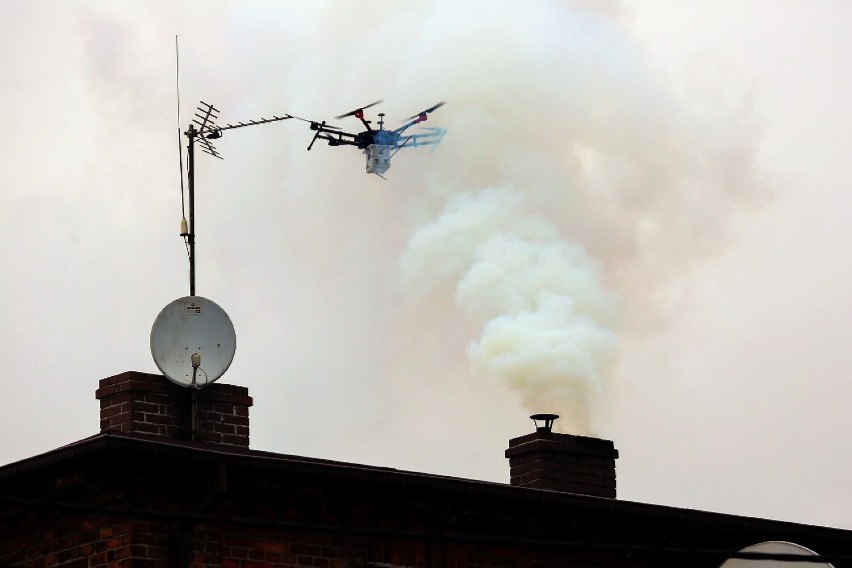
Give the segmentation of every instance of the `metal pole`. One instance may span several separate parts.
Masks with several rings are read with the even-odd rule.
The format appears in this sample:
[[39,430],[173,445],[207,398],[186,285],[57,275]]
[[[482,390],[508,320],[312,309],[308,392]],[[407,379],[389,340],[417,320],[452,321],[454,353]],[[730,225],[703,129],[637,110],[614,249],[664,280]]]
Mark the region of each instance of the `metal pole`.
[[188,167],[187,172],[189,197],[188,201],[189,207],[189,223],[188,228],[189,234],[188,238],[189,250],[190,290],[189,292],[190,296],[195,296],[196,283],[195,270],[195,243],[194,210],[194,143],[198,132],[191,123],[186,134],[189,140],[187,148],[188,154]]
[[198,439],[198,389],[193,385],[191,395],[191,423],[190,427],[191,429],[190,438],[192,442],[196,442]]
[[[195,296],[196,283],[195,280],[195,243],[194,210],[194,144],[197,132],[191,123],[186,134],[188,138],[188,166],[187,173],[189,198],[188,196],[189,216],[189,223],[188,230],[190,282],[190,296]],[[193,443],[197,441],[197,427],[198,421],[197,408],[198,402],[197,395],[197,391],[193,383],[191,398],[190,421],[190,439]]]

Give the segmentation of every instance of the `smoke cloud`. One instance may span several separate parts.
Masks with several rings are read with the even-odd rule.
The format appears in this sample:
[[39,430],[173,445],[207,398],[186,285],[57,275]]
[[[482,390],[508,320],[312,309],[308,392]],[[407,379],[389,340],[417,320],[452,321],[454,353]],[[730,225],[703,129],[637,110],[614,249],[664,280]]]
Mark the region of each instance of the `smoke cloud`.
[[[561,413],[560,428],[585,434],[594,429],[590,411],[613,377],[621,333],[648,333],[660,327],[677,303],[675,282],[729,240],[732,213],[763,198],[750,169],[756,142],[745,96],[688,89],[668,82],[664,75],[647,66],[641,50],[612,14],[563,3],[538,3],[516,16],[523,21],[506,33],[492,34],[488,15],[464,31],[466,48],[454,57],[446,51],[435,60],[457,62],[444,72],[443,96],[450,102],[434,119],[448,122],[449,133],[436,158],[435,171],[411,206],[414,230],[400,262],[404,289],[423,310],[434,310],[436,297],[448,297],[467,317],[474,333],[466,352],[472,374],[496,380],[517,392],[528,411]],[[447,30],[432,48],[460,44]],[[419,76],[435,76],[434,69],[424,66]]]
[[519,190],[487,188],[480,191],[452,195],[436,219],[414,233],[401,264],[408,288],[425,294],[430,283],[443,279],[454,288],[454,300],[481,330],[481,336],[467,348],[472,371],[492,377],[519,391],[526,407],[541,411],[558,410],[566,414],[566,422],[576,428],[586,428],[588,397],[599,390],[613,360],[617,339],[612,327],[617,316],[618,298],[602,286],[599,266],[579,245],[561,238],[557,226],[533,212],[525,212],[524,196]]

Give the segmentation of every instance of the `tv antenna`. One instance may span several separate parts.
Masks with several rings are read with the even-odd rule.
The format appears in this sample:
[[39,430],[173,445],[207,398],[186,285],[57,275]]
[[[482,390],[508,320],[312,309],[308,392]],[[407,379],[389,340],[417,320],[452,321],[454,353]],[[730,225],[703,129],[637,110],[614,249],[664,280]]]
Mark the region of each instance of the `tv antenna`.
[[189,296],[177,299],[165,306],[153,324],[150,337],[151,352],[157,366],[169,381],[191,390],[191,440],[196,442],[198,429],[198,392],[214,382],[226,372],[234,357],[236,346],[236,337],[233,325],[226,312],[215,302],[196,295],[195,208],[195,148],[198,143],[202,151],[218,159],[223,158],[211,141],[221,138],[224,131],[296,118],[288,114],[263,118],[221,126],[217,124],[219,111],[211,104],[201,101],[189,126],[183,134],[187,137],[187,166],[186,175],[188,191],[189,222],[186,221],[183,160],[180,136],[181,132],[178,40],[175,36],[178,138],[182,211],[180,233],[185,242],[189,259]]
[[218,115],[220,111],[211,104],[201,101],[188,128],[184,133],[188,140],[187,145],[187,171],[189,219],[188,225],[185,217],[181,219],[181,234],[187,245],[190,275],[189,296],[196,296],[196,280],[195,267],[196,263],[195,242],[195,217],[194,213],[195,197],[195,145],[200,144],[201,151],[219,159],[224,159],[211,141],[221,138],[224,131],[240,128],[276,122],[298,117],[287,114],[280,116],[274,115],[270,118],[263,118],[221,126],[217,125]]
[[[198,143],[202,151],[218,159],[223,158],[211,141],[222,137],[223,131],[291,119],[292,115],[275,116],[220,126],[217,123],[219,110],[203,100],[197,108],[193,119],[184,134],[187,138],[187,172],[189,223],[183,215],[181,221],[181,235],[186,243],[189,260],[190,276],[189,296],[177,299],[166,306],[157,317],[152,328],[150,342],[152,355],[158,367],[171,382],[191,389],[191,440],[196,442],[198,425],[198,391],[221,377],[231,364],[235,353],[236,337],[232,323],[226,312],[214,302],[196,295],[195,210],[195,147]],[[181,194],[183,203],[183,156],[181,150]],[[178,105],[178,123],[180,114]]]

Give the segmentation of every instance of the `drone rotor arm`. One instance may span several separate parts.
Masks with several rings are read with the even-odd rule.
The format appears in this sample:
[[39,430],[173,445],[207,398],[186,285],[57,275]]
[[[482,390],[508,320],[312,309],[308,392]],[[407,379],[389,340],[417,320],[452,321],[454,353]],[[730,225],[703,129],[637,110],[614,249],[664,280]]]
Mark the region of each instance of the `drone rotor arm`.
[[[392,158],[396,153],[404,147],[405,147],[408,142],[413,139],[415,135],[409,135],[402,144],[401,144],[389,155],[388,159]],[[416,139],[415,141],[415,147],[416,145]]]
[[403,146],[412,148],[415,147],[429,145],[436,145],[441,142],[442,138],[446,133],[446,129],[436,127],[434,128],[429,128],[427,132],[413,134],[408,136],[403,144],[398,147],[400,150]]
[[316,131],[308,148],[309,151],[317,139],[327,140],[330,145],[357,145],[358,135],[344,131],[338,127],[328,125],[324,122],[306,121],[310,123],[310,130]]
[[408,122],[399,128],[393,131],[392,132],[397,135],[400,135],[406,130],[410,127],[421,122],[418,120],[413,120],[409,122]]

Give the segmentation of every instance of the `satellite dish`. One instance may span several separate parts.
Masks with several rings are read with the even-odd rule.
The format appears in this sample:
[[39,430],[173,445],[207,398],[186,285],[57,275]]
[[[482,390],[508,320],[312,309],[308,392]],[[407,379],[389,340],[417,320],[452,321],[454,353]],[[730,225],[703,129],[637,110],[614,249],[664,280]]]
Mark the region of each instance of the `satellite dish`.
[[[833,568],[830,563],[815,563],[811,561],[803,561],[759,560],[734,558],[724,562],[719,568],[751,568],[766,567],[791,568],[795,566],[803,566]],[[739,552],[748,552],[804,556],[805,557],[814,557],[819,555],[815,552],[803,546],[793,543],[782,541],[768,541],[744,548]]]
[[157,366],[168,379],[181,386],[201,388],[214,382],[226,372],[234,357],[236,345],[236,338],[233,324],[225,311],[213,301],[199,296],[187,296],[173,301],[160,312],[152,327],[150,341],[152,355]]

